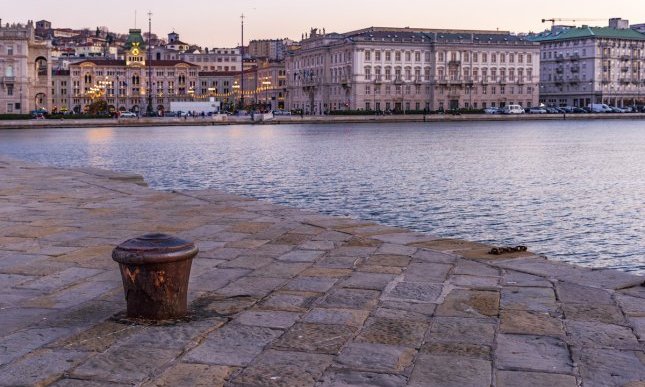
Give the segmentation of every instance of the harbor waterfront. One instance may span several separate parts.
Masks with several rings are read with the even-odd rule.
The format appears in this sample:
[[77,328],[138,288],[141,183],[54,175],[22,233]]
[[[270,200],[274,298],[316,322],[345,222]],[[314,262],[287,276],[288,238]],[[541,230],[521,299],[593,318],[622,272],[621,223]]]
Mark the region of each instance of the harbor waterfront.
[[[47,167],[4,157],[0,159],[0,283],[4,289],[0,302],[0,385],[88,385],[331,386],[354,385],[423,386],[640,386],[645,380],[645,291],[643,277],[615,270],[593,270],[547,260],[528,251],[496,256],[487,255],[490,246],[405,230],[356,219],[327,216],[247,198],[214,189],[164,192],[147,188],[141,176],[88,168],[66,169]],[[193,264],[189,288],[190,318],[153,326],[122,317],[125,306],[119,270],[109,254],[118,243],[146,232],[172,233],[195,242],[200,251]],[[107,137],[103,130],[84,135],[96,140]]]
[[0,131],[0,153],[25,160],[64,167],[97,167],[143,174],[153,188],[164,190],[216,189],[334,215],[345,215],[448,237],[494,244],[523,244],[550,258],[593,267],[617,268],[641,274],[645,272],[645,257],[642,198],[645,194],[645,182],[641,176],[645,166],[645,133],[640,120],[587,120],[575,121],[395,123],[361,124],[264,126],[101,128]]

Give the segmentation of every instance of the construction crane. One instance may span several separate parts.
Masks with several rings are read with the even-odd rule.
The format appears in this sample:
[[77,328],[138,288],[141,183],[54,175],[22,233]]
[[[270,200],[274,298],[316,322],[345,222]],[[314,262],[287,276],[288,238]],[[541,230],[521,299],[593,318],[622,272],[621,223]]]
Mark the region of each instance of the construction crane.
[[548,19],[541,19],[541,23],[550,22],[552,23],[552,27],[554,26],[556,22],[571,22],[573,23],[587,21],[604,21],[607,19],[598,19],[578,18],[574,19],[556,18],[552,18]]

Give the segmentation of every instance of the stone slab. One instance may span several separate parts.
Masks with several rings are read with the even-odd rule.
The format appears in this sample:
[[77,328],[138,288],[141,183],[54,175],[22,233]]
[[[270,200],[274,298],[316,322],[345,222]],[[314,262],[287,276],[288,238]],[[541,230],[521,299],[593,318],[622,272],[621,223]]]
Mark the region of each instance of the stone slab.
[[521,370],[554,373],[572,374],[573,369],[566,343],[559,339],[545,336],[521,335],[499,334],[497,338],[497,368],[504,370]]
[[283,334],[283,331],[269,328],[239,325],[227,325],[210,334],[200,345],[190,351],[184,356],[183,361],[190,363],[197,363],[230,366],[246,366],[258,355],[263,351],[263,348]]
[[230,382],[230,386],[312,386],[321,377],[323,373],[332,363],[332,358],[330,355],[296,352],[290,352],[270,350],[261,355],[254,363],[237,375],[232,377]]
[[453,356],[441,356],[426,354],[421,354],[416,361],[408,386],[428,386],[463,387],[478,387],[491,385],[492,379],[492,367],[490,361]]
[[351,343],[344,348],[336,360],[340,367],[352,369],[357,371],[380,372],[395,374],[402,374],[408,367],[412,366],[414,357],[416,353],[415,349],[404,347],[380,344],[360,343]]

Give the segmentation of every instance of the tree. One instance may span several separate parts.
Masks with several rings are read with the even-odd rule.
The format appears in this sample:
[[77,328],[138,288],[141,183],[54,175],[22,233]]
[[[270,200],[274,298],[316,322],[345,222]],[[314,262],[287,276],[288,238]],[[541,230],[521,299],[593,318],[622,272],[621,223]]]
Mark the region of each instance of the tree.
[[102,99],[97,99],[90,104],[88,112],[93,115],[106,114],[108,111],[108,106],[106,100]]

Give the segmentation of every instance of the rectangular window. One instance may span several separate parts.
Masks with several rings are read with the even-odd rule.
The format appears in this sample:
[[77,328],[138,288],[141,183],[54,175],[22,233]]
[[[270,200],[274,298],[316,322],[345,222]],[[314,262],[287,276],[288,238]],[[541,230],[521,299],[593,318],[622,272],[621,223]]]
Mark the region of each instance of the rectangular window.
[[379,51],[375,51],[375,59],[376,61],[380,61],[381,59],[381,52]]
[[396,62],[400,62],[401,60],[401,53],[398,51],[396,51],[395,54],[395,60]]
[[407,62],[411,61],[411,53],[409,52],[405,52],[405,61]]
[[365,51],[365,60],[367,61],[371,61],[371,51]]
[[385,54],[385,61],[391,61],[391,53],[390,51],[386,51]]

